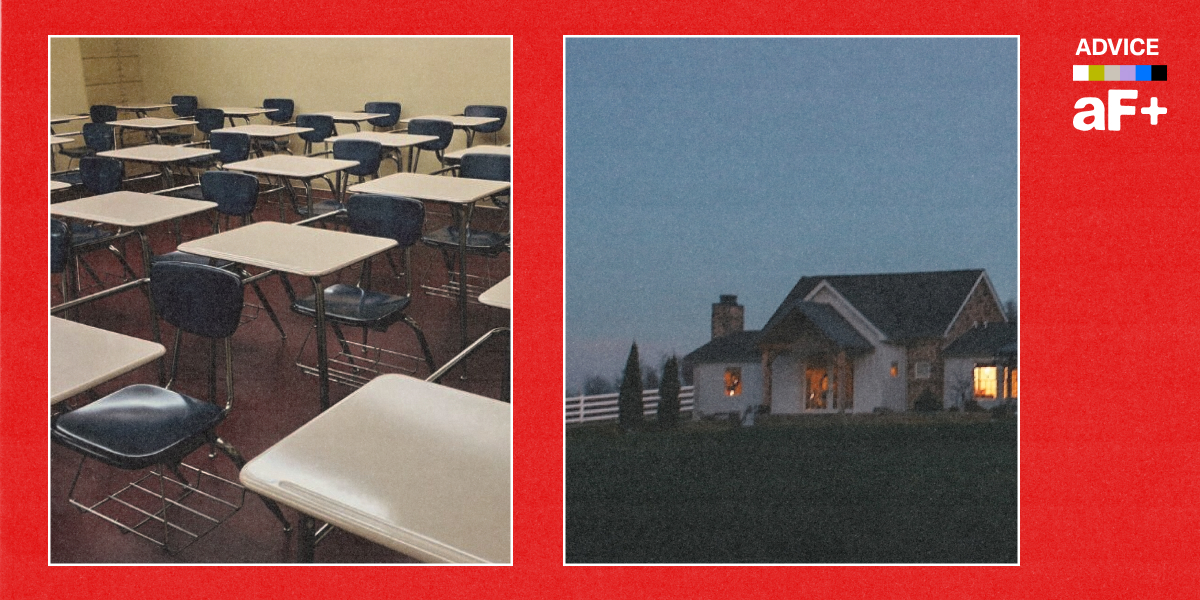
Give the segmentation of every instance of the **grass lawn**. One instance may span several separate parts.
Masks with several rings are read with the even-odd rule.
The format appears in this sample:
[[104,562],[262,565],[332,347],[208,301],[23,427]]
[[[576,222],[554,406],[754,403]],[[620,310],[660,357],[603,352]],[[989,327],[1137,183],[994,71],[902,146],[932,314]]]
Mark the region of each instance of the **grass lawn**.
[[711,423],[686,423],[675,431],[646,431],[622,435],[611,425],[568,429],[566,436],[566,560],[572,563],[758,563],[781,562],[808,563],[1011,563],[1017,561],[1017,419],[990,420],[943,414],[927,416],[824,416],[784,419],[774,416],[749,429]]

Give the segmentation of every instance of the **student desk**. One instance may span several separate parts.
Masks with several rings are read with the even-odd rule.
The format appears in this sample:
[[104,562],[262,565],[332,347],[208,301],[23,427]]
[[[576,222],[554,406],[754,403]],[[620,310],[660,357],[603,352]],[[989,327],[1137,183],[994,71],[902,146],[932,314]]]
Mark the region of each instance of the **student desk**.
[[141,241],[142,249],[143,268],[148,270],[151,259],[151,251],[148,240],[143,230],[152,225],[214,209],[218,205],[214,202],[185,199],[127,191],[119,191],[50,205],[50,215],[106,224],[130,230],[116,236],[137,235]]
[[511,183],[494,181],[410,173],[400,173],[350,186],[349,192],[378,194],[413,198],[425,201],[448,203],[452,208],[459,233],[459,299],[461,344],[464,348],[467,344],[466,316],[467,296],[465,261],[468,227],[470,223],[475,203],[479,200],[507,190],[511,187]]
[[55,404],[133,370],[163,356],[166,349],[160,344],[108,331],[52,316],[50,320],[50,405]]
[[153,117],[142,117],[133,119],[118,120],[109,122],[117,131],[116,139],[121,140],[123,145],[123,129],[136,129],[150,132],[155,144],[161,142],[159,132],[166,129],[171,129],[189,125],[196,125],[195,121],[176,119],[169,119]]
[[301,133],[312,131],[311,128],[293,126],[271,125],[249,125],[233,126],[214,130],[214,132],[242,133],[247,135],[253,140],[255,154],[262,158],[263,154],[257,140],[262,139],[278,139]]
[[512,277],[511,275],[479,295],[479,299],[482,304],[496,307],[511,310],[512,284]]
[[159,168],[165,189],[174,187],[174,179],[170,168],[172,164],[191,160],[197,158],[216,155],[220,152],[214,149],[194,147],[171,146],[158,144],[151,144],[101,152],[97,156],[115,158],[129,162],[145,163],[155,165]]
[[327,111],[325,112],[306,113],[309,114],[322,115],[331,117],[335,123],[346,123],[354,125],[356,132],[360,132],[361,128],[360,124],[371,119],[389,116],[385,113],[373,113],[346,111]]
[[497,154],[501,155],[512,156],[512,150],[511,146],[480,145],[482,146],[471,147],[453,152],[447,153],[443,156],[443,160],[448,164],[458,164],[466,154]]
[[404,148],[410,148],[418,144],[436,140],[437,136],[407,134],[407,133],[373,132],[359,132],[357,133],[349,134],[328,138],[326,142],[334,142],[342,140],[365,140],[379,142],[383,147],[395,150],[394,158],[398,172],[412,171],[412,161],[413,155],[410,149],[406,163],[408,167],[401,167],[401,155]]
[[401,122],[406,124],[414,119],[425,119],[447,121],[451,122],[455,129],[460,129],[466,132],[467,140],[467,147],[471,147],[473,142],[474,132],[473,127],[497,122],[501,119],[494,117],[477,117],[458,115],[451,116],[443,115],[427,115],[402,119]]
[[56,170],[56,162],[54,146],[72,142],[73,138],[61,136],[51,134],[49,143],[51,163],[52,170]]
[[138,117],[147,117],[149,112],[166,108],[170,108],[175,106],[175,104],[167,103],[161,104],[149,104],[123,105],[115,106],[119,111],[132,112]]
[[69,188],[72,186],[67,183],[55,180],[50,180],[50,191],[56,191]]
[[250,121],[250,117],[257,115],[265,114],[273,111],[276,109],[269,109],[258,107],[221,107],[218,109],[223,111],[230,124],[230,128],[234,126],[234,118],[240,118],[246,121],[247,125]]
[[[335,183],[333,192],[336,198],[340,198],[342,175],[340,171],[359,164],[355,161],[326,158],[277,154],[258,158],[226,164],[224,169],[239,171],[257,175],[274,176],[282,178],[286,186],[291,190],[291,179],[301,180],[305,188],[309,217],[313,216],[312,180],[335,172],[339,181]],[[284,220],[284,208],[281,201],[280,208],[280,220]]]
[[370,540],[426,562],[511,563],[511,405],[409,377],[390,374],[376,378],[271,447],[243,467],[239,478],[248,489],[298,510],[301,514],[298,548],[300,561],[312,562],[317,533],[314,519]]
[[306,277],[311,280],[315,294],[316,332],[321,410],[329,407],[329,379],[325,324],[324,288],[321,283],[322,277],[383,252],[397,245],[396,240],[266,221],[256,223],[181,244],[178,250],[202,256]]

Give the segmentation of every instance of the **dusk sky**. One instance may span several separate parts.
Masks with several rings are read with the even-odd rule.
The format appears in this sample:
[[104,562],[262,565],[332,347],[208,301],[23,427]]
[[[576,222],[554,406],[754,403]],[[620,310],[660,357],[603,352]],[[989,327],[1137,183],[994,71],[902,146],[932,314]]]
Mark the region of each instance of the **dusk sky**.
[[637,341],[644,362],[657,365],[665,354],[685,355],[710,340],[711,305],[723,294],[735,294],[746,311],[746,329],[760,329],[801,276],[985,268],[1003,302],[1018,296],[1018,41],[1014,38],[567,38],[565,46],[565,372],[567,390],[577,390],[588,376],[618,377],[632,341]]

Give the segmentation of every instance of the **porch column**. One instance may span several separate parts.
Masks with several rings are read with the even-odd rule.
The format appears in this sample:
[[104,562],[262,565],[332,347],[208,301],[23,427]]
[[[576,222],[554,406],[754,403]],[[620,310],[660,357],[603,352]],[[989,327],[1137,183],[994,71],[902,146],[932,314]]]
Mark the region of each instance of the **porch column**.
[[764,410],[769,414],[772,401],[772,362],[774,358],[773,352],[768,349],[764,349],[762,355],[763,389],[763,402]]
[[838,409],[841,410],[848,408],[848,403],[850,396],[848,388],[850,376],[846,351],[839,351],[835,359],[838,376]]

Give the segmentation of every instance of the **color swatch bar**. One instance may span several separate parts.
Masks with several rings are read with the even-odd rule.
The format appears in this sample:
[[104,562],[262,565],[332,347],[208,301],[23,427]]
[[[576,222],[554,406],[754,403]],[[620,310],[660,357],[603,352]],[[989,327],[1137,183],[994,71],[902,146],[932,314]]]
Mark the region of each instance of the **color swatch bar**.
[[1167,81],[1167,65],[1073,65],[1073,81]]

